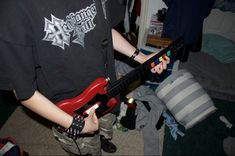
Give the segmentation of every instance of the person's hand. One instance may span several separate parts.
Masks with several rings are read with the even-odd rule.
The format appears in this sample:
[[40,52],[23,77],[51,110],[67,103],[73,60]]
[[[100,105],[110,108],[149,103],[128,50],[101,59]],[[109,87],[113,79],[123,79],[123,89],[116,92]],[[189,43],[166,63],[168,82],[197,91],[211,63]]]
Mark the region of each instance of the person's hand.
[[[157,65],[151,69],[152,74],[153,73],[157,73],[160,74],[164,71],[163,70],[167,69],[167,64],[171,63],[170,62],[170,58],[166,56],[164,58],[163,56],[162,62]],[[152,53],[148,55],[146,55],[142,53],[140,53],[136,61],[140,62],[141,64],[143,63],[154,56],[156,53]]]
[[167,64],[169,64],[170,60],[170,58],[166,56],[166,57],[163,58],[162,62],[157,65],[151,69],[151,72],[154,73],[158,73],[159,74],[163,72],[163,70],[166,70],[167,68]]
[[92,134],[96,131],[98,130],[99,126],[99,121],[96,115],[94,107],[93,110],[92,108],[89,114],[84,120],[85,120],[85,124],[83,129],[82,129],[81,133],[87,133]]

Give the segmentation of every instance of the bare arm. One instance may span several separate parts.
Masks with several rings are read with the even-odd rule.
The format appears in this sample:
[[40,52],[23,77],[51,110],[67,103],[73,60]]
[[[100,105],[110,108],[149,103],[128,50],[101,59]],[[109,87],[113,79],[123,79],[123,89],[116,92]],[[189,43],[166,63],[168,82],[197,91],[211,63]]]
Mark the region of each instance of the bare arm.
[[[129,57],[131,57],[135,51],[137,49],[129,43],[120,33],[113,29],[112,30],[112,36],[114,49],[123,54]],[[161,73],[166,67],[169,62],[169,58],[167,56],[166,60],[163,60],[162,63],[161,63],[153,68],[152,72],[154,72]],[[143,63],[154,55],[156,54],[154,53],[150,55],[146,55],[140,52],[134,59],[136,61],[140,63]]]
[[[34,95],[30,98],[26,100],[22,101],[21,100],[22,105],[23,105],[28,108],[34,112],[47,119],[65,128],[69,128],[72,122],[73,118],[73,117],[63,111],[54,104],[39,92],[37,91],[35,91]],[[85,120],[85,125],[82,131],[82,133],[91,133],[97,130],[98,128],[98,120],[95,114],[94,110],[93,110]]]
[[71,124],[73,119],[72,116],[71,116],[60,109],[54,104],[39,92],[37,90],[32,97],[26,100],[20,102],[22,103],[22,104],[31,110],[49,120],[65,128],[68,128]]
[[[112,36],[114,49],[123,54],[129,57],[131,57],[134,52],[135,52],[136,48],[129,43],[121,34],[114,29],[112,29]],[[140,53],[138,57],[137,56],[135,60],[139,62],[139,63],[143,63],[145,60],[145,55],[141,53]]]

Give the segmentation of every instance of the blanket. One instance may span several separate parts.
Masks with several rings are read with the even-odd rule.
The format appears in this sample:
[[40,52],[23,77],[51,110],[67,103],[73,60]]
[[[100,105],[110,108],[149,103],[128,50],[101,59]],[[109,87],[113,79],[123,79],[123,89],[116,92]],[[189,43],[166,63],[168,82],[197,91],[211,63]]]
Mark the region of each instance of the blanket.
[[223,100],[231,101],[235,102],[235,82],[234,84],[235,76],[235,62],[229,63],[223,63],[219,61],[214,57],[210,55],[205,53],[200,52],[198,53],[191,53],[187,62],[179,64],[179,69],[186,69],[191,73],[192,73],[196,80],[199,82],[212,98],[215,98]]

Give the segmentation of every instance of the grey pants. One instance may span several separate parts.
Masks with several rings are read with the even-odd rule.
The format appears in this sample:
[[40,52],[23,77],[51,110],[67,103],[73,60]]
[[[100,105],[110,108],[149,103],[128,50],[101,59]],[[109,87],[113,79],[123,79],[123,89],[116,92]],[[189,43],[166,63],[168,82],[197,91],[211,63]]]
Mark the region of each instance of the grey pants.
[[111,139],[113,134],[113,127],[112,127],[115,120],[115,115],[109,113],[104,116],[100,118],[99,117],[99,122],[100,128],[98,133],[85,135],[81,135],[75,140],[72,139],[66,136],[66,134],[58,132],[55,127],[52,128],[53,134],[60,144],[64,150],[68,152],[70,154],[75,154],[80,155],[80,154],[84,155],[88,154],[97,155],[101,155],[101,150],[100,135],[104,135],[106,139]]

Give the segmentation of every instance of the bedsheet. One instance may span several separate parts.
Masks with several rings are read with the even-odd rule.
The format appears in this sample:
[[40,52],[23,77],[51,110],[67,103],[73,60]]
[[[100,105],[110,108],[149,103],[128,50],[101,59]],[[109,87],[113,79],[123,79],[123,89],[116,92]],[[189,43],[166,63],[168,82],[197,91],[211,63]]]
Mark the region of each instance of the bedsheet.
[[221,100],[231,101],[235,102],[235,62],[231,63],[226,63],[226,64],[219,61],[212,56],[202,52],[197,52],[199,53],[190,53],[190,55],[188,61],[184,63],[179,63],[179,69],[186,69],[194,75],[195,79],[199,82],[212,98],[223,99]]

